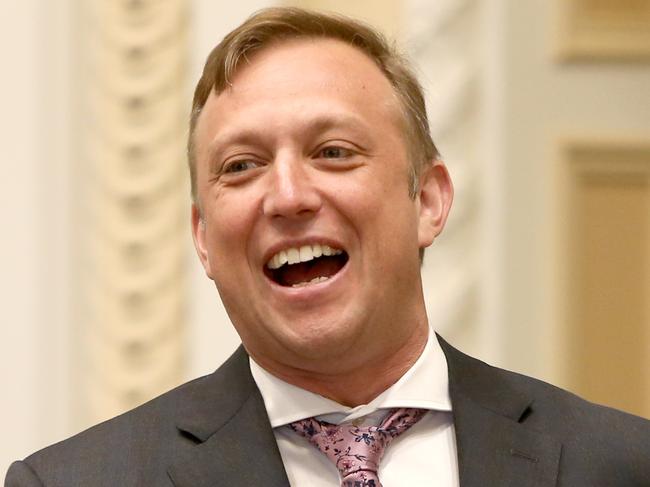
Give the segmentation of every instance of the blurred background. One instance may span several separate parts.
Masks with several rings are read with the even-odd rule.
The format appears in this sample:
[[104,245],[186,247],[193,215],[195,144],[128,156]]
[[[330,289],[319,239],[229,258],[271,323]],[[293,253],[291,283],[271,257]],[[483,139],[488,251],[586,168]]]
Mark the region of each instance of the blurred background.
[[2,441],[0,447],[0,470],[5,471],[11,461],[134,406],[182,382],[213,371],[239,344],[211,282],[206,278],[192,250],[189,226],[189,191],[184,148],[191,94],[210,48],[255,10],[272,5],[293,5],[335,11],[365,19],[393,37],[416,64],[427,92],[433,136],[450,168],[457,194],[448,229],[426,254],[424,273],[427,306],[433,327],[456,346],[491,363],[549,381],[601,402],[650,418],[650,3],[644,0],[426,0],[346,1],[84,0],[0,2],[2,204],[2,324],[0,334]]

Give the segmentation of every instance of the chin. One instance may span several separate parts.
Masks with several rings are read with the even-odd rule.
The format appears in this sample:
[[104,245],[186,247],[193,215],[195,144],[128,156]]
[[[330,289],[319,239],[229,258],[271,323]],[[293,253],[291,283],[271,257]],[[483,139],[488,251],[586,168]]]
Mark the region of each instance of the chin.
[[360,334],[360,329],[350,326],[345,322],[332,323],[332,321],[320,318],[317,322],[313,323],[308,322],[292,326],[290,332],[283,335],[282,340],[284,347],[290,350],[296,355],[307,361],[320,361],[326,359],[330,361],[347,354],[354,348]]

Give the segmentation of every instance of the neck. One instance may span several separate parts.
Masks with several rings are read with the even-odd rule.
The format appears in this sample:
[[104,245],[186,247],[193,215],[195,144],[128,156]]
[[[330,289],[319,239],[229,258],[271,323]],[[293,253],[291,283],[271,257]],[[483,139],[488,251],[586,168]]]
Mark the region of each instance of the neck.
[[264,367],[270,372],[284,381],[337,402],[348,407],[355,407],[360,405],[367,404],[398,381],[411,367],[420,356],[426,344],[428,333],[428,326],[425,322],[425,326],[416,327],[408,340],[388,354],[375,357],[371,360],[367,360],[347,370],[343,369],[334,373],[325,373],[295,369],[288,371]]

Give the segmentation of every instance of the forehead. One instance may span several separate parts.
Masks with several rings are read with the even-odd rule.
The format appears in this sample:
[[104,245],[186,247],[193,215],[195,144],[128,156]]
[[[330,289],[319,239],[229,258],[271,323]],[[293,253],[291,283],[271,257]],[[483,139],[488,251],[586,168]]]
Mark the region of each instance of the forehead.
[[335,85],[348,88],[358,87],[364,90],[384,90],[393,91],[389,81],[375,62],[369,56],[359,49],[339,40],[333,39],[302,38],[291,40],[282,40],[264,47],[243,59],[234,74],[230,90],[240,91],[250,87],[258,80],[288,84],[304,89],[312,84]]
[[283,40],[265,47],[241,60],[228,88],[218,94],[212,92],[203,109],[197,125],[197,136],[200,131],[201,119],[210,119],[209,125],[218,124],[219,114],[237,112],[243,117],[248,108],[253,107],[258,110],[265,105],[276,111],[293,110],[299,113],[305,109],[314,109],[316,104],[326,105],[333,109],[344,107],[349,110],[375,112],[379,116],[387,116],[401,124],[402,118],[399,101],[392,85],[375,62],[362,51],[339,40],[306,38],[293,40]]

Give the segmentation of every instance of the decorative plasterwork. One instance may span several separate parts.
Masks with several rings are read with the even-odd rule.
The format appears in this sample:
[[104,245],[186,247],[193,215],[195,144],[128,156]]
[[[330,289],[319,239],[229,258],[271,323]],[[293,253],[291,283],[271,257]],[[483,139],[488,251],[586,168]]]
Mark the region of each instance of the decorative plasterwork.
[[80,234],[85,250],[80,280],[84,306],[80,327],[82,412],[87,422],[94,422],[132,407],[181,382],[184,361],[184,263],[186,246],[188,194],[184,151],[188,101],[185,81],[188,19],[186,0],[94,0],[84,3],[85,47],[81,90],[83,123],[80,128],[83,150],[81,156],[80,179],[88,205],[84,210]]
[[428,112],[433,138],[450,170],[455,188],[455,201],[446,229],[427,252],[423,273],[426,303],[433,326],[450,337],[464,335],[463,341],[471,340],[478,324],[480,281],[480,271],[477,236],[479,221],[478,205],[480,168],[476,161],[480,149],[477,145],[478,95],[477,85],[479,80],[475,48],[479,12],[475,0],[446,0],[431,2],[424,0],[409,0],[404,28],[407,35],[407,49],[419,71],[420,78],[427,95]]

